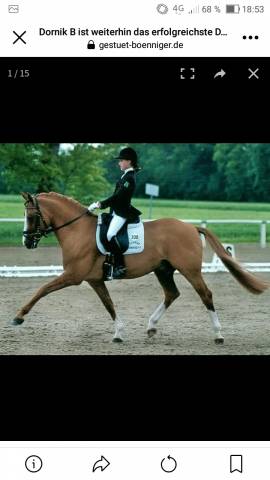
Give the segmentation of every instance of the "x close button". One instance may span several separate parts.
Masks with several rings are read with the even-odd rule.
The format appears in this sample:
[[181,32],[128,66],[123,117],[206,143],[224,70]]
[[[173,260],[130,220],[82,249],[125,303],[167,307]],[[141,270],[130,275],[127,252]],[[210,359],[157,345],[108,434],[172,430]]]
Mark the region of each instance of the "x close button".
[[14,35],[16,35],[17,38],[14,40],[13,45],[19,40],[25,44],[27,43],[25,41],[22,37],[25,35],[26,31],[22,32],[24,33],[18,34],[17,32],[13,31]]
[[248,68],[250,74],[248,78],[249,79],[253,78],[253,77],[257,79],[259,79],[259,75],[258,77],[257,73],[259,70],[259,68],[257,68],[254,70],[253,70],[250,68]]

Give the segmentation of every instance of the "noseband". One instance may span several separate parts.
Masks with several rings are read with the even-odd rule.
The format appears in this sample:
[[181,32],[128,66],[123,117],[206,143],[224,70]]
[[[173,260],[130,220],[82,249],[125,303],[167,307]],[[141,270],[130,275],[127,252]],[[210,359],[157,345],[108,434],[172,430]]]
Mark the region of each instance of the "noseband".
[[83,216],[90,213],[87,208],[82,214],[75,218],[58,227],[48,226],[41,211],[37,197],[33,195],[32,197],[34,205],[29,207],[28,204],[31,203],[31,200],[27,200],[24,204],[26,209],[35,209],[36,211],[34,215],[34,229],[32,233],[27,231],[28,230],[23,231],[23,236],[27,239],[31,240],[34,248],[35,248],[42,237],[47,237],[47,235],[60,229],[71,224],[79,219]]

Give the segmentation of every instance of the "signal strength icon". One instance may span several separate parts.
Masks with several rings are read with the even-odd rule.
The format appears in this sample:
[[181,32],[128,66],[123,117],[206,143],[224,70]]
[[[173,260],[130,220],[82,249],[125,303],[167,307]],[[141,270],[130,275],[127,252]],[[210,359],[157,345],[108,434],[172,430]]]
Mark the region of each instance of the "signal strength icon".
[[188,13],[189,14],[198,14],[200,10],[200,6],[198,5],[197,5],[191,9]]

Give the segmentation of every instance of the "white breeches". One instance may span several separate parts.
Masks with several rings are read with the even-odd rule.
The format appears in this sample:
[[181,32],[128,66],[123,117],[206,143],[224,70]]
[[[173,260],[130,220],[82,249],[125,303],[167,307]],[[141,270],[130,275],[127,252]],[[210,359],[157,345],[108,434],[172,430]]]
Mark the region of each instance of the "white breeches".
[[113,212],[113,217],[111,222],[107,233],[107,238],[109,242],[111,240],[113,236],[115,236],[124,224],[126,221],[126,219],[117,215],[114,213]]

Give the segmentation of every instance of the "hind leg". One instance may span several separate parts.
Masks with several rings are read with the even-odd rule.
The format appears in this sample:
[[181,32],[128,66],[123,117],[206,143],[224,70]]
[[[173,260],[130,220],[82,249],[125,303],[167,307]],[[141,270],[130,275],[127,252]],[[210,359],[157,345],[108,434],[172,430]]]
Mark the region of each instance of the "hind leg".
[[147,332],[149,337],[151,337],[156,334],[157,330],[157,324],[159,320],[167,309],[180,294],[176,286],[173,278],[174,270],[170,263],[164,260],[158,268],[154,272],[162,287],[163,288],[165,297],[163,302],[161,303],[150,317],[149,320]]
[[202,301],[206,307],[211,321],[214,333],[214,340],[216,344],[224,344],[224,338],[221,334],[221,325],[219,321],[218,316],[215,310],[213,302],[212,293],[208,288],[203,279],[200,272],[196,272],[198,273],[192,275],[188,274],[183,274],[192,285],[199,295]]

